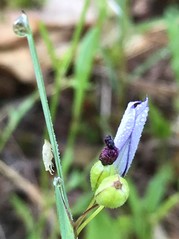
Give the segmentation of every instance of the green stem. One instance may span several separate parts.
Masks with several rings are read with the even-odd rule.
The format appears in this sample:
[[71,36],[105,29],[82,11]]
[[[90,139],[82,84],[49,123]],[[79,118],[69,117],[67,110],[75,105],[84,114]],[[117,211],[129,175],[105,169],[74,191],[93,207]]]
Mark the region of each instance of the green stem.
[[79,235],[79,233],[83,230],[84,226],[85,228],[87,224],[95,217],[96,217],[99,212],[101,212],[101,210],[105,207],[103,206],[99,206],[99,208],[92,214],[91,215],[91,216],[86,219],[79,227],[77,230],[77,235]]
[[[42,106],[46,123],[47,128],[49,136],[53,151],[58,176],[63,180],[62,168],[60,162],[60,155],[58,150],[58,146],[55,135],[51,118],[51,116],[48,104],[45,87],[41,70],[37,55],[37,54],[33,38],[32,33],[27,35],[27,38],[31,55],[34,67],[37,83],[38,88]],[[68,201],[65,189],[64,182],[62,182],[62,188],[63,194],[66,204],[67,205],[68,205]]]
[[23,11],[22,14],[15,22],[14,25],[14,32],[19,36],[23,37],[27,37],[28,42],[34,68],[41,102],[44,114],[45,119],[50,140],[52,147],[53,152],[58,176],[57,180],[55,180],[55,188],[56,200],[59,222],[60,220],[60,229],[62,233],[62,238],[65,239],[67,234],[69,239],[73,239],[76,237],[73,229],[72,222],[72,217],[64,184],[62,169],[60,161],[60,155],[58,150],[58,146],[55,135],[54,131],[47,99],[45,87],[41,70],[37,54],[33,37],[31,29],[26,15]]
[[86,212],[83,212],[81,216],[77,219],[74,226],[76,227],[74,228],[78,228],[80,225],[84,220],[88,213],[92,212],[90,211],[92,210],[99,205],[95,204],[95,199],[93,198],[89,205],[85,211]]

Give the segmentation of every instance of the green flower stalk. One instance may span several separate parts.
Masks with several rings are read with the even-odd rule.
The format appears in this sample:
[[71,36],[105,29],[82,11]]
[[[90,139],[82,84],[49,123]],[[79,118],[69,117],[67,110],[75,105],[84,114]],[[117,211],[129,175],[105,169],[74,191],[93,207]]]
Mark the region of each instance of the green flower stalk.
[[[41,70],[37,55],[32,33],[28,20],[27,16],[23,10],[22,13],[14,23],[13,28],[14,32],[20,37],[26,37],[28,42],[31,55],[34,67],[40,98],[43,110],[46,123],[49,136],[56,167],[57,171],[58,179],[58,183],[54,183],[57,208],[58,215],[62,239],[75,239],[76,237],[75,233],[73,229],[73,224],[71,212],[69,206],[67,195],[65,189],[63,178],[62,170],[58,148],[58,146],[55,135],[52,122],[46,94],[45,87]],[[51,164],[47,164],[50,168],[52,171]],[[50,163],[50,158],[48,158],[48,163]]]

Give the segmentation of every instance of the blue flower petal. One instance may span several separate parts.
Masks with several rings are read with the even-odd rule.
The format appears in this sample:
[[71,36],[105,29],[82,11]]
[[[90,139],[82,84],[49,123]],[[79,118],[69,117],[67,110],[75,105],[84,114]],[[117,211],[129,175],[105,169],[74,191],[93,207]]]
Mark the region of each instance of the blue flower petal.
[[114,139],[115,146],[119,149],[119,153],[118,157],[114,163],[114,164],[117,168],[121,176],[125,176],[133,160],[144,126],[148,115],[148,98],[143,102],[139,101],[131,102],[129,103],[121,121],[121,123],[117,131],[117,133]]

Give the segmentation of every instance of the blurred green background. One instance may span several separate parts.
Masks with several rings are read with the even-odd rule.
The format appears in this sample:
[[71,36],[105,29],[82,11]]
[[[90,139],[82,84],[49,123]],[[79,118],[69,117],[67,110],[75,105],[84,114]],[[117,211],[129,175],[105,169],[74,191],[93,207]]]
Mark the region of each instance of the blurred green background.
[[45,172],[41,157],[42,146],[46,133],[42,111],[38,96],[32,65],[29,54],[26,40],[17,37],[13,34],[12,27],[13,21],[19,16],[21,9],[25,10],[31,23],[44,76],[50,107],[61,154],[66,186],[75,220],[84,211],[92,196],[89,180],[90,167],[98,160],[98,156],[103,145],[103,139],[106,134],[110,134],[114,136],[128,102],[134,100],[142,100],[148,95],[150,103],[149,117],[137,152],[133,164],[126,177],[130,184],[130,195],[126,204],[121,208],[114,210],[103,210],[87,227],[78,238],[85,239],[121,239],[167,239],[179,238],[179,195],[178,191],[179,161],[179,50],[179,5],[177,1],[153,1],[145,0],[126,1],[114,0],[84,1],[80,0],[46,1],[9,0],[0,2],[2,8],[0,23],[2,30],[0,44],[0,204],[0,238],[15,239],[27,238],[32,239],[42,238],[55,239],[60,238],[55,209],[54,193],[52,184],[53,178]]

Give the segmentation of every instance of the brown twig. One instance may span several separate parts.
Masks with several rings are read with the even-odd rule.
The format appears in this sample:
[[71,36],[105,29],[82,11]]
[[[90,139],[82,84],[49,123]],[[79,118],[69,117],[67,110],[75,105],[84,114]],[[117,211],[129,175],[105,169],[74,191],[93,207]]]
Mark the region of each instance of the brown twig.
[[5,177],[11,182],[18,188],[22,190],[28,196],[32,202],[38,204],[39,207],[43,207],[44,205],[44,201],[38,188],[21,175],[1,160],[0,161],[0,174],[1,174]]

